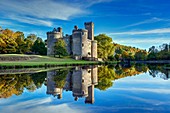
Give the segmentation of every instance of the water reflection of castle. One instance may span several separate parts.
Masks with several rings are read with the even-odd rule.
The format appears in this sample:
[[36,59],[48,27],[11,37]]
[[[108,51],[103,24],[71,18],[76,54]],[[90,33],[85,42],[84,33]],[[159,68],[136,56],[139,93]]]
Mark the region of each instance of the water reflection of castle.
[[47,72],[46,84],[47,86],[47,94],[51,94],[58,97],[58,99],[60,99],[62,98],[62,94],[63,90],[70,91],[72,91],[73,96],[76,102],[79,99],[77,98],[85,97],[85,103],[94,103],[94,86],[98,84],[97,70],[98,72],[97,66],[91,66],[89,67],[77,67],[69,71],[66,76],[64,80],[65,81],[63,86],[60,85],[60,87],[58,86],[57,85],[55,80],[54,79],[55,76],[59,76],[58,73],[60,71],[55,71],[57,70]]

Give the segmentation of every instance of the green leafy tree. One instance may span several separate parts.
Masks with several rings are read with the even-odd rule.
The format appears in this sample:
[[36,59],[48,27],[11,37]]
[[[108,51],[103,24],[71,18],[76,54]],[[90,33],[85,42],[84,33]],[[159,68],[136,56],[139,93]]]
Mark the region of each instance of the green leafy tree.
[[15,37],[14,32],[8,29],[5,29],[5,31],[4,29],[0,35],[0,53],[15,53],[16,51],[17,43],[15,42],[16,38],[16,35]]
[[31,51],[32,49],[32,47],[34,43],[37,39],[37,36],[34,34],[30,34],[30,36],[29,34],[25,40],[24,40],[26,44],[27,45],[25,45],[27,50],[25,51],[28,52],[28,53],[33,51]]
[[97,50],[98,54],[98,57],[105,59],[105,60],[108,59],[109,56],[113,56],[114,50],[114,46],[112,42],[112,38],[104,34],[100,34],[97,36],[95,36],[95,40],[99,41],[98,42],[98,52]]
[[16,38],[15,42],[17,43],[17,47],[16,50],[17,48],[16,53],[25,53],[26,52],[26,48],[25,44],[26,44],[24,40],[25,38],[24,33],[19,31],[18,31],[15,33],[17,38]]
[[66,49],[66,45],[64,40],[60,39],[59,38],[55,44],[54,49],[54,56],[57,55],[58,55],[60,59],[61,56],[67,56],[68,54]]
[[47,47],[46,49],[45,44],[42,39],[38,37],[36,41],[34,43],[32,47],[32,52],[37,53],[35,54],[46,55],[47,53]]
[[113,78],[115,74],[115,73],[113,69],[109,68],[106,66],[101,66],[103,67],[99,67],[98,70],[98,85],[95,87],[101,90],[105,90],[112,86],[113,84],[112,80],[115,78]]
[[145,51],[140,51],[135,54],[135,59],[138,60],[146,60],[147,58],[147,52]]

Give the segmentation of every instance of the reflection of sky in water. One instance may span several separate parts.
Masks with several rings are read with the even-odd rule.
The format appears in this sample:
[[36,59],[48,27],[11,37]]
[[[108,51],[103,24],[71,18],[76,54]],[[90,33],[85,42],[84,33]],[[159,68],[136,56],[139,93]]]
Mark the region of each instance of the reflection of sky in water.
[[5,99],[0,99],[0,112],[3,113],[60,113],[58,112],[66,113],[70,112],[71,113],[100,113],[105,112],[109,113],[116,112],[125,113],[129,112],[129,113],[133,112],[140,113],[145,112],[162,113],[166,113],[170,112],[170,80],[163,80],[162,78],[156,77],[154,78],[147,73],[145,74],[146,73],[135,76],[129,77],[124,78],[114,81],[113,86],[105,91],[101,91],[97,89],[95,89],[95,103],[91,105],[92,104],[85,104],[84,101],[85,98],[81,98],[77,101],[74,101],[74,98],[71,91],[66,92],[65,90],[63,93],[63,97],[60,101],[57,97],[53,97],[52,95],[46,95],[46,86],[41,86],[43,87],[33,92],[28,92],[26,89],[25,91],[22,95],[18,96],[13,95],[12,97]]

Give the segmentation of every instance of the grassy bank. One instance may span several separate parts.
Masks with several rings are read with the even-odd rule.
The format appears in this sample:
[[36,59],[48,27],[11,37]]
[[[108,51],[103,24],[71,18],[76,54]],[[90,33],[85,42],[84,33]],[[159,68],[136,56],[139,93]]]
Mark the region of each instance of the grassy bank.
[[[76,60],[69,58],[57,58],[45,56],[35,55],[29,55],[13,54],[2,54],[0,55],[1,59],[5,59],[6,60],[1,60],[0,63],[0,67],[3,68],[20,68],[24,67],[22,68],[29,67],[52,67],[59,66],[76,65],[80,65],[93,64],[97,64],[100,62],[92,61]],[[18,60],[18,57],[22,58],[23,59],[22,57],[30,57],[28,58],[24,58],[28,60]],[[15,60],[16,58],[17,60]],[[11,60],[8,60],[9,59]]]

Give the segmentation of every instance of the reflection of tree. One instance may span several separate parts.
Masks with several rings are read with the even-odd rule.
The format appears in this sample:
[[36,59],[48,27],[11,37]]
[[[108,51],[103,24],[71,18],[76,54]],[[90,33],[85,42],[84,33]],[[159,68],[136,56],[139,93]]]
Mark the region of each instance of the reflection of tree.
[[148,66],[145,64],[136,64],[135,67],[136,71],[141,72],[147,72],[148,70]]
[[154,64],[150,64],[148,65],[149,69],[149,74],[154,77],[159,76],[164,79],[166,79],[170,78],[170,76],[168,70],[164,69],[164,65],[154,65],[156,64],[152,65]]
[[56,75],[54,76],[54,80],[56,84],[56,87],[59,88],[63,88],[65,84],[67,75],[68,74],[68,70],[61,69],[63,70],[59,69],[61,70],[56,70]]
[[96,87],[101,90],[105,90],[113,85],[112,81],[115,73],[113,69],[109,68],[106,66],[101,66],[103,67],[99,67],[98,70],[98,85]]
[[146,67],[141,67],[141,69],[138,67],[133,66],[131,67],[122,67],[119,65],[115,66],[117,67],[103,66],[98,68],[98,85],[96,87],[101,90],[105,90],[110,87],[111,87],[113,83],[112,81],[118,79],[123,78],[129,76],[133,76],[139,74],[143,72],[147,72],[145,71],[149,69]]
[[40,88],[41,88],[42,84],[43,84],[46,77],[46,72],[42,72],[40,73],[35,73],[31,75],[30,75],[37,89]]
[[[22,94],[24,90],[24,88],[25,88],[30,91],[35,91],[36,89],[36,87],[41,86],[37,84],[43,84],[44,79],[39,72],[40,75],[36,74],[32,74],[34,75],[32,76],[29,74],[24,74],[14,75],[16,74],[10,75],[6,75],[0,76],[0,98],[7,98],[13,95],[13,94],[18,95]],[[42,77],[41,79],[38,78]],[[43,81],[41,80],[42,78],[43,80]]]
[[0,86],[0,97],[2,98],[6,98],[12,96],[13,94],[18,95],[22,94],[22,93],[24,89],[25,86],[25,88],[31,84],[31,80],[29,76],[25,75],[4,75],[0,77],[0,81],[1,85]]

